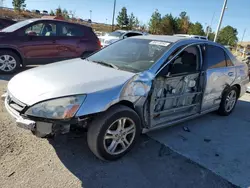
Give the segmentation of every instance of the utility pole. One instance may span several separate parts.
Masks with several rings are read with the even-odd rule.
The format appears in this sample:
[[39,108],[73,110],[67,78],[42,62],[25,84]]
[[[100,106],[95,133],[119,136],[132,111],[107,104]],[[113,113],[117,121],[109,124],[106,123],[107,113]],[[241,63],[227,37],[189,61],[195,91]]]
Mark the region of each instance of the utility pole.
[[116,4],[116,0],[114,0],[113,14],[112,23],[112,32],[114,29],[114,20],[115,14]]
[[219,32],[221,27],[222,21],[224,16],[225,10],[227,6],[227,1],[229,0],[224,0],[224,4],[222,9],[220,18],[217,29],[214,40],[214,42],[216,42],[218,35]]

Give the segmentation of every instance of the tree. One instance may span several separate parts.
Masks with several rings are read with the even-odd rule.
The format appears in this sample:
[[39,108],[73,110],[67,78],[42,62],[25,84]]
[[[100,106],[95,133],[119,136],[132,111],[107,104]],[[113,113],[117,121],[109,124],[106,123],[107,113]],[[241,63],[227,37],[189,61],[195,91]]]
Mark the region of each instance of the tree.
[[178,32],[178,33],[187,34],[188,32],[190,22],[189,15],[188,17],[186,12],[181,12],[179,16],[179,18],[177,18]]
[[14,10],[19,12],[26,7],[25,0],[13,0],[12,3],[12,4],[14,8]]
[[236,45],[236,44],[238,40],[237,36],[238,34],[238,33],[237,29],[232,27],[233,26],[227,26],[223,28],[222,28],[219,33],[218,38],[218,42],[222,44],[223,45],[228,45],[232,46]]
[[127,27],[129,23],[129,19],[127,14],[127,10],[126,7],[124,7],[120,10],[122,11],[118,13],[117,21],[118,25],[120,28]]
[[62,11],[60,7],[60,5],[56,10],[56,16],[62,16]]
[[204,32],[202,24],[198,22],[194,23],[196,24],[190,23],[190,25],[188,30],[188,34],[195,35],[201,35],[201,36],[205,35],[205,32]]
[[50,16],[55,16],[55,12],[54,14],[53,10],[50,11]]
[[132,29],[131,30],[135,27],[135,17],[133,13],[131,13],[131,15],[129,17],[128,29]]
[[208,36],[208,39],[212,41],[213,41],[215,37],[215,33],[214,32],[210,32]]
[[69,19],[69,14],[67,10],[65,8],[62,12],[62,16],[66,19]]
[[171,15],[173,14],[168,14],[164,16],[161,20],[161,34],[172,35],[176,33],[177,31],[177,24],[176,19]]
[[137,29],[140,25],[140,23],[137,17],[135,19],[135,28]]
[[161,34],[161,15],[158,11],[157,9],[152,15],[149,23],[149,32],[153,34]]

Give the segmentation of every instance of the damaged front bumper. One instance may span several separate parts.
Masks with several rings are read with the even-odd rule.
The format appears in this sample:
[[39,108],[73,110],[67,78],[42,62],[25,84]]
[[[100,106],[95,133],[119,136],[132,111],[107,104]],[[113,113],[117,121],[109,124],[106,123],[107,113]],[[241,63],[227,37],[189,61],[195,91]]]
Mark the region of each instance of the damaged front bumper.
[[2,94],[1,99],[4,100],[4,104],[7,111],[12,117],[15,121],[16,125],[21,128],[31,131],[32,131],[32,133],[39,137],[45,137],[49,135],[54,135],[52,134],[59,133],[64,134],[69,132],[70,130],[70,122],[58,124],[55,123],[57,122],[46,122],[38,120],[32,120],[25,117],[21,116],[19,112],[12,108],[8,103],[7,97],[8,97],[7,93],[3,95]]

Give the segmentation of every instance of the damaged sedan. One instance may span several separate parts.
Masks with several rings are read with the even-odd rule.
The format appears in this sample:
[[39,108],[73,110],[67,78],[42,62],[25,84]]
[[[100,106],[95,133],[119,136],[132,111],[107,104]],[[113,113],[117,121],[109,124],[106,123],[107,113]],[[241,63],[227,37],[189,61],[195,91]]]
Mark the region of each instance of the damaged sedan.
[[16,120],[17,126],[30,130],[39,137],[46,137],[68,132],[74,127],[84,127],[87,131],[87,139],[90,150],[99,158],[103,160],[116,160],[129,152],[142,133],[169,126],[194,118],[216,110],[220,115],[227,116],[233,111],[238,100],[246,91],[246,85],[248,81],[248,68],[246,64],[238,61],[226,48],[214,42],[196,39],[171,36],[161,36],[149,35],[132,37],[115,43],[95,53],[84,59],[76,59],[64,61],[28,70],[17,75],[9,81],[6,94],[3,95],[6,109]]

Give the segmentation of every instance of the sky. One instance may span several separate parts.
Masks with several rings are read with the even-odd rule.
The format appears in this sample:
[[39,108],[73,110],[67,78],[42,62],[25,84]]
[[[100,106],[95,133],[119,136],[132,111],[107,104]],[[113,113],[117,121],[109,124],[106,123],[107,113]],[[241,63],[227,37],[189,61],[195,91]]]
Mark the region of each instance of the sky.
[[[127,8],[129,14],[132,12],[141,22],[146,24],[148,23],[153,12],[157,9],[163,15],[170,13],[174,16],[178,16],[182,11],[186,11],[192,22],[199,21],[205,28],[208,24],[212,26],[213,30],[216,30],[224,0],[116,0],[116,17],[123,6]],[[86,19],[90,18],[90,9],[92,12],[92,21],[112,24],[112,19],[114,0],[26,0],[27,9],[31,10],[33,9],[50,11],[60,7],[75,12],[76,17]],[[224,16],[222,27],[230,25],[238,29],[238,39],[241,40],[245,29],[246,29],[244,41],[250,41],[250,0],[228,0],[227,9]],[[3,0],[3,5],[6,7],[12,7],[12,0]]]

